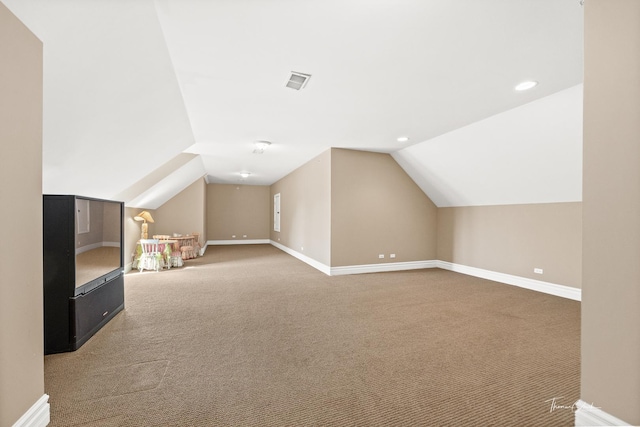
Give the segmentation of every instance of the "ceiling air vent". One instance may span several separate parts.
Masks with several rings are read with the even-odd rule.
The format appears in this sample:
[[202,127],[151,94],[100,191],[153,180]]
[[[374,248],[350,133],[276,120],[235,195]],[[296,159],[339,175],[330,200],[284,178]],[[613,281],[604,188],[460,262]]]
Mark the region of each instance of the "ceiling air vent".
[[311,76],[310,74],[306,74],[292,71],[286,86],[287,87],[297,90],[303,89]]

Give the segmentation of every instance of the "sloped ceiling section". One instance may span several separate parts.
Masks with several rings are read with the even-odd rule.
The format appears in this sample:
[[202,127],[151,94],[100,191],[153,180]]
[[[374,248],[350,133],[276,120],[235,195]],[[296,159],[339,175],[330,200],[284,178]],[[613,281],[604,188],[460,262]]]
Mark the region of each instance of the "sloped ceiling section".
[[582,201],[582,84],[573,87],[396,152],[391,154],[438,207],[541,203]]
[[[165,163],[125,190],[115,195],[112,199],[123,201],[129,206],[134,199],[139,199],[141,195],[153,187],[160,181],[173,174],[181,175],[181,178],[175,180],[181,191],[184,179],[188,180],[190,176],[185,176],[183,166],[195,159],[197,155],[182,153]],[[176,188],[165,188],[168,193],[176,192]],[[153,200],[146,200],[151,203],[155,204]],[[147,206],[139,205],[135,207],[145,207]]]
[[136,197],[128,201],[127,206],[134,207],[156,209],[199,179],[204,179],[205,173],[201,158],[198,156],[193,156],[193,158],[172,172],[168,174]]
[[48,193],[70,193],[102,198],[112,198],[195,143],[190,124],[152,0],[121,1],[23,0],[1,0],[44,42],[43,192]]

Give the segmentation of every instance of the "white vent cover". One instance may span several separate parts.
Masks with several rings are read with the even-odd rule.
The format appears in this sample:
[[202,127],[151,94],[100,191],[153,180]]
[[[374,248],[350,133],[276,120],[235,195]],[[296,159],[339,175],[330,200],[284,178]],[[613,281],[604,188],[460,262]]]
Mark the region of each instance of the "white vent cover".
[[286,86],[287,87],[297,90],[303,89],[311,76],[310,74],[301,73],[292,71]]

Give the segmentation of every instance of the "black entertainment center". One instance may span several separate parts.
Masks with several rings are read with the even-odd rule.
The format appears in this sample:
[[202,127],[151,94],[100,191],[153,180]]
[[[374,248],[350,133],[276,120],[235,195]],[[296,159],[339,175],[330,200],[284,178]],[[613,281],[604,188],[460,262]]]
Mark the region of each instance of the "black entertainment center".
[[72,195],[43,195],[43,260],[44,290],[44,344],[45,354],[75,351],[124,308],[124,226],[124,203],[120,202]]

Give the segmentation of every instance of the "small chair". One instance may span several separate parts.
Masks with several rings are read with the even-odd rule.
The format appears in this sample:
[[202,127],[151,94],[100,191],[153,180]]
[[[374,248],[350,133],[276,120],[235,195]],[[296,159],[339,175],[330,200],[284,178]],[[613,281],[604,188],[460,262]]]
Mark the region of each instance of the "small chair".
[[169,263],[171,267],[182,267],[184,263],[183,264],[182,254],[179,247],[179,243],[177,242],[173,244],[172,244],[170,257],[169,258]]
[[159,250],[158,239],[140,239],[141,254],[137,261],[137,265],[140,272],[144,269],[159,271],[163,266],[163,254]]
[[181,255],[183,260],[187,260],[190,259],[195,258],[194,252],[192,246],[185,245],[180,248],[181,250]]
[[194,241],[193,248],[195,256],[201,256],[201,251],[202,247],[199,240],[199,233],[193,233],[191,234],[194,238]]

